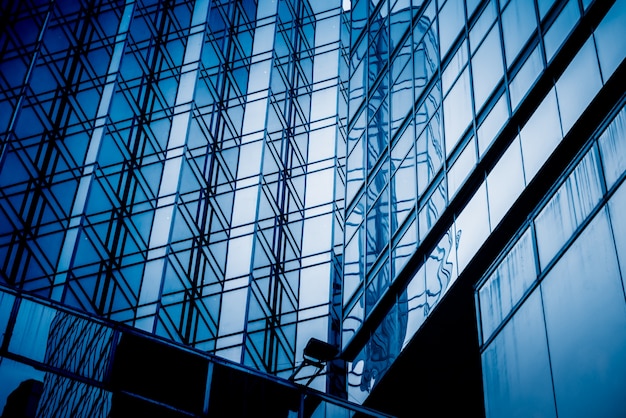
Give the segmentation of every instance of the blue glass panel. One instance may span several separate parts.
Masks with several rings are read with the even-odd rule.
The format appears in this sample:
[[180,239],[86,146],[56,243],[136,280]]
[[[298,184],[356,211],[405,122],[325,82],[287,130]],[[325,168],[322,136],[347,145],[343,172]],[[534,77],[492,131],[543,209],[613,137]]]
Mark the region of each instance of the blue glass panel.
[[491,230],[489,223],[487,197],[485,183],[483,183],[478,189],[475,194],[457,217],[455,222],[456,228],[456,243],[459,272],[464,269],[488,236]]
[[537,273],[531,233],[529,228],[520,238],[479,290],[480,318],[482,329],[482,341],[487,340],[521,298],[535,280]]
[[488,195],[490,223],[493,229],[499,224],[501,220],[520,194],[524,189],[526,184],[524,178],[519,137],[517,137],[509,146],[487,177],[487,191]]
[[595,32],[595,36],[603,79],[605,83],[613,73],[617,67],[623,60],[626,55],[626,42],[621,42],[615,41],[623,38],[624,28],[626,25],[626,0],[618,0],[611,8],[597,28]]
[[626,170],[626,108],[623,108],[607,128],[602,134],[598,141],[600,149],[606,183],[609,190]]
[[425,277],[426,269],[423,265],[409,282],[406,288],[406,294],[407,326],[405,338],[403,344],[403,348],[406,346],[425,320],[427,315],[426,294],[426,275]]
[[486,413],[487,418],[508,417],[515,418],[538,417],[556,417],[545,331],[543,317],[540,292],[534,292],[515,315],[482,354],[482,364]]
[[472,170],[476,163],[476,150],[475,139],[473,136],[454,162],[447,172],[448,186],[448,200],[451,200]]
[[472,53],[474,53],[476,49],[489,29],[490,29],[495,20],[497,11],[496,10],[496,0],[489,0],[488,5],[484,9],[480,17],[476,22],[472,28],[470,32],[470,48]]
[[14,328],[9,345],[9,351],[29,358],[38,361],[43,362],[45,358],[50,327],[53,320],[57,312],[53,309],[27,300],[22,300],[19,310]]
[[613,232],[613,236],[617,250],[618,258],[620,266],[623,285],[626,293],[626,218],[623,214],[626,203],[626,183],[622,183],[619,188],[611,198],[609,201],[608,205]]
[[533,85],[536,80],[543,70],[543,62],[539,46],[538,45],[526,60],[522,67],[512,80],[510,83],[510,97],[512,109],[516,109],[519,104]]
[[419,210],[418,214],[419,228],[419,238],[421,242],[437,221],[447,206],[445,181],[442,180]]
[[404,266],[412,255],[413,255],[417,246],[417,223],[414,216],[412,216],[411,223],[404,232],[401,238],[392,250],[392,268],[393,278],[395,279],[402,270]]
[[559,102],[559,109],[564,133],[566,134],[596,94],[602,85],[596,52],[592,36],[583,46],[556,83],[556,89]]
[[[34,367],[4,358],[0,357],[0,411],[3,411],[3,416],[11,413],[5,409],[7,399],[12,393],[28,392],[41,393],[45,376],[46,375],[43,371],[35,369]],[[36,409],[31,415],[35,416]],[[17,389],[22,386],[21,390]]]
[[579,164],[573,172],[537,216],[535,222],[539,260],[542,270],[546,267],[576,229],[587,217],[602,197],[602,191],[596,154],[593,148]]
[[13,306],[15,298],[14,296],[0,291],[0,347],[3,343],[6,329]]
[[478,112],[492,92],[495,87],[500,81],[504,73],[501,48],[500,33],[499,28],[496,24],[489,33],[472,59],[472,70],[475,105],[476,111]]
[[521,139],[524,169],[528,184],[552,153],[562,138],[560,120],[558,112],[556,97],[554,90],[551,90],[521,130],[520,135]]
[[544,36],[544,43],[547,61],[550,62],[555,54],[558,50],[580,17],[580,12],[577,0],[569,0],[568,4],[563,8],[557,18],[550,27]]
[[536,28],[536,22],[534,2],[523,0],[512,0],[502,14],[502,22],[504,43],[507,66],[510,67],[513,62],[530,36]]
[[479,157],[482,157],[493,141],[503,126],[508,117],[508,109],[506,95],[503,94],[498,100],[484,120],[479,128],[477,133],[478,139],[478,143]]
[[424,307],[424,314],[428,315],[458,277],[456,248],[454,236],[454,227],[452,227],[444,233],[439,242],[427,258],[424,265],[426,278],[426,304]]
[[440,46],[440,53],[443,58],[446,55],[452,43],[458,35],[465,23],[464,8],[463,0],[448,0],[439,13]]
[[576,417],[585,416],[614,417],[626,415],[626,405],[623,400],[626,384],[626,307],[620,276],[606,213],[602,210],[549,273],[542,283],[547,331],[557,407],[559,417]]
[[542,21],[546,14],[555,2],[555,0],[538,0],[538,5],[540,18]]
[[466,129],[473,116],[469,78],[469,70],[466,68],[462,73],[443,102],[445,131],[445,138],[446,156],[449,156],[459,140],[461,135]]

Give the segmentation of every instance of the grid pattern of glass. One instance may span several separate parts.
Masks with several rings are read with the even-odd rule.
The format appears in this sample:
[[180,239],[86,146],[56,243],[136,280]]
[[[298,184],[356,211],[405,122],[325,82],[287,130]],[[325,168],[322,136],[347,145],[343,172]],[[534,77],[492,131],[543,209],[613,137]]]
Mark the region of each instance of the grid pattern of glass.
[[[345,149],[345,117],[339,118],[340,6],[334,2],[318,2],[313,6],[305,0],[239,2],[214,0],[182,1],[115,0],[89,1],[50,0],[46,1],[3,2],[0,38],[0,133],[0,282],[26,293],[57,301],[96,316],[122,322],[173,341],[286,377],[302,358],[301,351],[310,337],[331,341],[332,281],[340,280],[344,159],[335,149]],[[324,378],[314,383],[324,389]]]
[[[613,45],[609,39],[617,34],[617,25],[625,23],[623,0],[603,9],[590,37],[587,32],[580,41],[569,36],[581,19],[588,16],[593,5],[572,1],[391,1],[372,2],[363,0],[352,3],[348,138],[346,169],[346,210],[342,347],[348,346],[358,332],[368,334],[367,341],[349,366],[348,385],[350,400],[362,402],[471,260],[616,69],[626,55],[623,46]],[[418,264],[408,281],[389,295],[384,294],[426,237],[437,243]],[[536,103],[529,119],[512,123],[525,99],[535,90],[540,78],[549,86]],[[396,302],[374,329],[360,329],[383,295]],[[564,45],[577,51],[553,80],[544,80],[554,61],[563,57]],[[428,237],[432,229],[445,211],[454,219],[439,237]],[[496,142],[507,144],[493,164],[480,164]],[[514,135],[501,136],[504,126],[513,124]],[[461,188],[471,195],[462,201],[456,198]],[[467,184],[470,176],[479,181]]]

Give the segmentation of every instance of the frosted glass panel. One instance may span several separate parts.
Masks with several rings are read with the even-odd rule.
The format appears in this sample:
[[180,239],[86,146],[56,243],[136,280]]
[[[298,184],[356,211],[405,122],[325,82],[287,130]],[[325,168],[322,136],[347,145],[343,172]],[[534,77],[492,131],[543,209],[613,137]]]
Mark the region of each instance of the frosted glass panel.
[[592,149],[579,164],[537,217],[535,221],[539,259],[542,269],[546,267],[554,256],[571,236],[574,231],[586,218],[602,197],[602,192],[596,156]]
[[520,299],[534,281],[536,277],[536,267],[533,249],[533,243],[530,230],[527,230],[480,289],[479,292],[480,314],[483,341],[487,340],[505,316],[509,314],[512,308]]
[[626,108],[623,108],[603,133],[599,139],[600,150],[608,189],[611,188],[626,169]]

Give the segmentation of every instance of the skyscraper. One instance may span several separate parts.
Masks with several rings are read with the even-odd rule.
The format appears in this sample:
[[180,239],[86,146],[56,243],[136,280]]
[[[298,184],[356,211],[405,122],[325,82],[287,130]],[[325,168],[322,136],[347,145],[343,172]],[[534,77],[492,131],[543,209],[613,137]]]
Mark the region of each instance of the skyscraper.
[[[308,389],[305,385],[393,415],[449,415],[460,403],[470,416],[619,415],[626,368],[625,244],[619,206],[626,161],[624,105],[626,3],[622,0],[421,0],[351,1],[261,0],[257,1],[33,0],[3,3],[0,39],[0,331],[1,405],[28,405],[40,415],[118,416],[139,406],[155,414],[207,416],[348,416],[377,413]],[[321,364],[306,351],[317,341],[340,354]]]

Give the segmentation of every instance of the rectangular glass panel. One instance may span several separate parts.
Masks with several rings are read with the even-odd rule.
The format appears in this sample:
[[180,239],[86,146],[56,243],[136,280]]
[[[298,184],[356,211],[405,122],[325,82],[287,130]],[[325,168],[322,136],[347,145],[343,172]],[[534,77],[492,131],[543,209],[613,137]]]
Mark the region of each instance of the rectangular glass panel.
[[556,417],[550,370],[550,366],[544,325],[540,292],[534,292],[496,338],[481,355],[485,398],[486,417],[490,418],[503,417],[514,417],[518,418],[535,416],[542,417]]
[[592,37],[590,37],[571,62],[556,84],[556,89],[559,102],[559,107],[563,128],[564,135],[568,132],[580,115],[587,107],[598,91],[602,86],[596,51]]
[[602,134],[598,140],[604,171],[605,178],[607,185],[607,189],[610,189],[626,170],[626,108],[623,108]]
[[563,8],[557,18],[550,27],[544,36],[544,43],[546,55],[546,59],[549,63],[580,17],[580,12],[577,0],[569,0],[568,4]]
[[573,172],[537,216],[535,222],[539,259],[542,270],[546,267],[576,229],[587,217],[602,197],[602,191],[598,164],[593,148],[583,159]]
[[529,228],[517,242],[479,290],[480,320],[482,327],[482,341],[489,339],[493,332],[530,287],[536,278],[536,266],[531,233]]
[[626,306],[617,261],[605,210],[602,209],[544,279],[541,286],[544,300],[545,317],[556,401],[559,417],[602,416],[623,416],[626,411],[623,399],[626,380]]
[[487,177],[487,189],[489,204],[489,215],[492,228],[496,227],[514,202],[526,186],[523,170],[519,137],[517,137],[509,146]]

